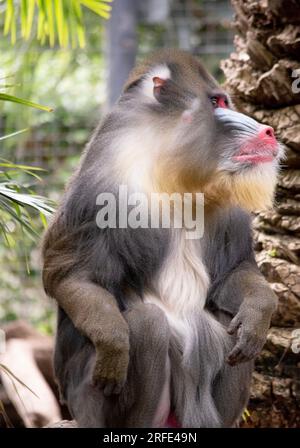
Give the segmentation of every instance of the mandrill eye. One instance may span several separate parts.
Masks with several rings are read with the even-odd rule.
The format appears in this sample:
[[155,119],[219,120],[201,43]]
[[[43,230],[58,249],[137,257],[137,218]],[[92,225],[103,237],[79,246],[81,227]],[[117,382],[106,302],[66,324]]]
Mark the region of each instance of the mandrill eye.
[[211,96],[210,100],[214,108],[228,108],[229,106],[228,99],[223,95],[216,95],[212,97]]
[[211,100],[211,102],[214,108],[217,108],[218,106],[218,101],[217,97],[212,97]]

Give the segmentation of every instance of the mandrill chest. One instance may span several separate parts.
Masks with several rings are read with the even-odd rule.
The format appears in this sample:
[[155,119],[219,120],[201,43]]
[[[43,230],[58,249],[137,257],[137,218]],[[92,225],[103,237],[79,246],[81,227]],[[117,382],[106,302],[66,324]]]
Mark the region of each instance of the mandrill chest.
[[154,292],[150,293],[146,296],[146,301],[157,305],[164,311],[170,323],[171,327],[175,327],[180,332],[186,333],[188,331],[186,327],[191,327],[191,322],[198,313],[202,311],[205,305],[208,290],[210,283],[209,276],[202,258],[201,244],[199,239],[187,239],[184,230],[180,230],[172,235],[170,249],[162,266],[156,277]]

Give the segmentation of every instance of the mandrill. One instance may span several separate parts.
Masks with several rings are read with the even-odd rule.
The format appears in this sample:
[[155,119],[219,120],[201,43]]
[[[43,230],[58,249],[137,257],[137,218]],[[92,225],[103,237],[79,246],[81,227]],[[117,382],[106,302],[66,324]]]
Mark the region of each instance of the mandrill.
[[[67,188],[57,212],[45,236],[43,248],[43,279],[45,290],[59,305],[54,365],[61,396],[80,427],[230,427],[236,425],[247,403],[254,358],[262,350],[277,299],[256,266],[252,244],[250,211],[271,205],[278,166],[283,151],[275,138],[273,129],[235,111],[229,97],[196,58],[180,50],[163,50],[152,55],[133,70],[117,103],[96,129]],[[152,194],[184,196],[187,192],[192,199],[183,202],[191,208],[193,217],[199,201],[198,192],[203,194],[204,231],[200,238],[191,238],[187,224],[175,225],[176,217],[175,202],[170,208],[170,226],[130,226],[126,220],[133,209],[131,205],[121,225],[99,225],[97,217],[104,210],[119,214],[120,186],[126,186],[128,193],[149,198]],[[115,207],[98,203],[101,193],[116,196]],[[163,219],[166,212],[161,203],[158,214]],[[140,200],[139,213],[145,212]]]

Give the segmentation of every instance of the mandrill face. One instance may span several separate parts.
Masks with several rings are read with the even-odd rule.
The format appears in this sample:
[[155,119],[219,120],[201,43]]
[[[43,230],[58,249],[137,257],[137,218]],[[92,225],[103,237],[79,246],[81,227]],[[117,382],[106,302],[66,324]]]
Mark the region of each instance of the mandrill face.
[[228,171],[237,172],[246,168],[250,168],[262,163],[276,163],[280,153],[280,147],[275,137],[274,131],[272,127],[260,124],[251,118],[245,115],[223,106],[216,106],[215,115],[218,131],[218,140],[217,145],[220,150],[221,158],[220,163],[220,167],[224,166]]
[[[282,150],[275,137],[272,127],[260,124],[251,118],[234,110],[230,98],[220,87],[214,79],[203,67],[198,60],[187,53],[169,50],[164,50],[153,55],[133,71],[126,85],[118,107],[127,111],[128,121],[135,135],[136,144],[131,138],[131,151],[135,147],[132,163],[140,164],[141,170],[135,169],[147,179],[147,189],[168,192],[204,192],[206,204],[239,205],[250,210],[271,205],[275,186],[278,162],[282,154]],[[148,159],[147,166],[140,161]]]

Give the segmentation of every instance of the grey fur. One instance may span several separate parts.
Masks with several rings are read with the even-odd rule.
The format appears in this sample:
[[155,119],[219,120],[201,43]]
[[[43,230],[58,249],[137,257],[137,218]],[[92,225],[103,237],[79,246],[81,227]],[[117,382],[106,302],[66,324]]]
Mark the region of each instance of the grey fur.
[[[166,363],[168,354],[170,331],[165,316],[156,306],[135,302],[129,303],[124,316],[129,325],[130,331],[130,359],[127,382],[119,395],[105,396],[102,390],[91,384],[91,380],[95,355],[94,347],[88,342],[81,346],[63,367],[63,371],[66,376],[65,397],[72,415],[76,418],[79,427],[151,427],[153,419],[161,394],[166,377]],[[56,356],[55,369],[62,384],[62,378],[60,374],[62,365],[60,360]],[[56,354],[61,350],[60,342],[57,338]]]

